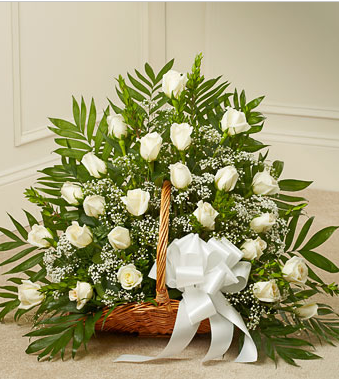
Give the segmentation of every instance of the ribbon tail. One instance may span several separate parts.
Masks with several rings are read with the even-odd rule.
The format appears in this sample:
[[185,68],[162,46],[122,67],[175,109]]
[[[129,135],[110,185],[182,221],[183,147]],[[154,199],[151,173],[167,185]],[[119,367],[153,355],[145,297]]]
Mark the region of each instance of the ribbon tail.
[[253,362],[257,361],[258,355],[256,346],[252,338],[246,334],[245,335],[244,343],[240,353],[235,361],[236,362],[244,363],[247,362]]
[[233,334],[234,328],[232,323],[219,314],[215,314],[209,318],[211,327],[211,344],[209,349],[206,355],[201,362],[205,362],[214,359],[222,359],[222,357],[228,350],[233,338]]
[[219,293],[213,297],[213,301],[216,307],[218,312],[235,325],[245,334],[244,344],[240,353],[235,362],[256,362],[258,355],[256,346],[242,318],[240,315],[231,305],[227,304],[226,300],[220,291]]
[[114,362],[143,362],[176,356],[180,355],[181,352],[186,348],[193,338],[197,331],[200,324],[201,323],[197,323],[193,325],[190,322],[186,308],[185,300],[182,300],[179,304],[178,312],[177,315],[172,335],[167,345],[161,353],[154,357],[137,355],[122,355],[117,358]]

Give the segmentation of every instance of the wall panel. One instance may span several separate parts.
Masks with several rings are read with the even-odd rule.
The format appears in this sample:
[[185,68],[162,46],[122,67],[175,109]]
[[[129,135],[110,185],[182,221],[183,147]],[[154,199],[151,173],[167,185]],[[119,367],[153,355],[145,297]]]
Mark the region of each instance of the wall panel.
[[4,108],[1,125],[2,137],[0,141],[0,197],[1,205],[0,224],[9,226],[3,209],[14,210],[14,214],[21,219],[20,208],[28,206],[21,194],[26,186],[32,185],[36,177],[35,171],[52,163],[59,158],[50,152],[55,148],[51,134],[47,129],[48,121],[47,117],[54,117],[70,119],[72,112],[72,95],[79,99],[82,95],[88,103],[93,95],[99,111],[107,105],[106,97],[114,98],[115,76],[142,65],[148,58],[148,3],[121,3],[117,2],[97,3],[52,3],[42,2],[40,3],[0,3],[0,47],[3,54],[0,64],[1,87],[0,92],[1,103]]
[[244,3],[211,2],[207,3],[167,3],[167,57],[178,57],[177,67],[182,70],[189,68],[197,51],[202,51],[205,57],[203,70],[209,76],[216,76],[221,74],[232,83],[231,88],[246,89],[248,99],[263,95],[267,96],[260,107],[267,118],[264,129],[259,138],[269,144],[276,145],[271,150],[270,157],[285,160],[284,177],[297,177],[314,180],[313,188],[332,190],[339,190],[339,170],[333,170],[333,163],[339,161],[339,77],[337,68],[339,67],[339,51],[336,40],[339,34],[339,5],[335,3]]

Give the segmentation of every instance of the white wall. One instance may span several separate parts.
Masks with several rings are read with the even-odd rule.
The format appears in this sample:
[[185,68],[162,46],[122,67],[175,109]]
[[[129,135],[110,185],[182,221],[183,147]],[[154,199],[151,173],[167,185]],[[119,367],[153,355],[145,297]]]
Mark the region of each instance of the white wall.
[[216,76],[221,74],[240,90],[245,88],[248,98],[267,95],[261,107],[267,118],[264,129],[259,139],[271,145],[270,156],[285,161],[284,176],[311,180],[315,180],[311,188],[339,191],[339,169],[337,165],[339,161],[339,50],[338,46],[339,26],[339,3],[243,3],[211,2],[209,3],[168,3],[166,7],[166,58],[177,57],[177,67],[183,70],[190,66],[193,55],[201,50],[204,54],[204,70],[206,74]]
[[270,157],[285,160],[285,176],[314,180],[313,188],[339,190],[339,171],[336,165],[339,160],[339,51],[337,43],[339,32],[339,3],[122,3],[92,3],[0,3],[0,102],[1,106],[0,173],[0,225],[8,226],[5,210],[22,220],[20,208],[33,209],[23,198],[23,190],[34,183],[36,170],[49,164],[56,158],[51,153],[55,145],[47,129],[48,117],[71,117],[71,95],[84,96],[87,101],[94,95],[98,107],[104,107],[106,96],[113,97],[114,77],[142,64],[147,59],[157,69],[167,60],[175,56],[177,70],[188,71],[196,53],[203,52],[205,57],[203,68],[206,76],[222,74],[239,89],[246,88],[248,98],[266,94],[262,109],[268,118],[261,140],[273,145]]
[[114,79],[118,74],[142,65],[147,58],[148,46],[148,8],[146,3],[5,3],[1,2],[0,7],[0,95],[1,113],[0,126],[1,130],[0,147],[0,225],[9,226],[5,210],[22,220],[21,208],[36,210],[22,195],[24,189],[34,183],[36,170],[47,166],[57,159],[57,155],[51,153],[55,147],[51,133],[47,130],[48,122],[47,117],[70,118],[72,113],[72,94],[78,98],[82,95],[88,103],[93,95],[96,101],[97,108],[101,109],[107,104],[106,97],[114,97]]

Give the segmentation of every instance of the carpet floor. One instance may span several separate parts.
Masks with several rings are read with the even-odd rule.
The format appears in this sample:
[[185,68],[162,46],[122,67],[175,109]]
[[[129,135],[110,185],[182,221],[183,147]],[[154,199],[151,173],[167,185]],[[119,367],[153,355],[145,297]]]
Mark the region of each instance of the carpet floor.
[[[305,361],[298,361],[300,368],[290,366],[280,360],[277,369],[272,361],[262,358],[255,364],[241,364],[232,362],[236,356],[236,347],[232,346],[223,361],[214,361],[202,365],[200,361],[207,351],[209,346],[209,336],[197,336],[183,353],[177,359],[165,360],[143,364],[113,363],[114,358],[126,353],[132,354],[155,355],[160,352],[165,345],[167,340],[162,338],[140,338],[136,337],[101,333],[91,340],[88,346],[88,354],[82,349],[74,360],[68,357],[63,361],[56,359],[51,362],[43,361],[38,363],[35,356],[24,354],[29,339],[21,336],[30,330],[29,317],[22,318],[18,325],[14,322],[13,315],[9,313],[0,327],[0,377],[4,379],[83,379],[130,378],[134,379],[143,378],[180,379],[225,378],[231,379],[235,378],[268,379],[282,378],[297,379],[301,376],[310,379],[339,378],[339,349],[328,345],[322,345],[314,341],[318,354],[322,356],[323,360]],[[303,195],[311,201],[307,209],[308,214],[317,216],[310,232],[331,225],[339,225],[339,192],[329,192],[313,190],[306,190]],[[339,265],[339,230],[320,248],[322,253]],[[339,274],[330,274],[324,271],[316,270],[327,283],[339,282]],[[330,304],[339,312],[339,298],[328,297],[325,301]],[[2,275],[0,279],[0,286],[5,284],[6,277]],[[5,252],[1,254],[1,262],[10,255]],[[0,237],[0,243],[6,241],[6,237]],[[0,273],[6,271],[1,266]]]

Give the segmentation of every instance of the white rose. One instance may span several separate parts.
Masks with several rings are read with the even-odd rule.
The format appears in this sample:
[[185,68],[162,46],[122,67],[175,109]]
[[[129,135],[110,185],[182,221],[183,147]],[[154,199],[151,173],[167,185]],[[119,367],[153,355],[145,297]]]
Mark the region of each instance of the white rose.
[[187,76],[186,74],[182,74],[173,70],[169,70],[163,77],[162,82],[162,89],[165,94],[169,97],[171,98],[172,94],[176,99],[184,89],[186,85],[187,81]]
[[269,213],[265,213],[258,217],[255,217],[250,223],[250,225],[251,229],[258,233],[263,233],[271,229],[274,224],[275,224],[276,218],[273,214]]
[[151,132],[153,133],[149,133],[140,139],[140,154],[142,158],[149,162],[152,161],[156,160],[157,157],[159,153],[162,143],[162,137],[156,132]]
[[85,282],[79,282],[78,280],[76,288],[73,289],[69,291],[69,297],[70,301],[77,301],[77,306],[75,307],[79,310],[81,310],[90,299],[92,298],[93,294],[93,289],[91,285],[89,283]]
[[42,288],[39,284],[31,282],[30,280],[22,280],[22,285],[21,283],[18,287],[18,298],[20,302],[18,309],[28,309],[34,306],[36,306],[40,304],[44,299],[44,294],[39,291]]
[[223,117],[221,121],[222,132],[227,130],[228,135],[233,135],[244,132],[249,130],[250,128],[249,124],[247,122],[246,117],[244,113],[233,108],[228,108]]
[[43,226],[41,225],[36,224],[32,226],[32,229],[28,234],[27,242],[32,245],[41,248],[49,247],[50,246],[50,242],[49,242],[44,238],[48,238],[52,239],[53,237],[51,233]]
[[170,134],[171,141],[178,150],[182,151],[188,148],[191,143],[191,134],[194,128],[187,123],[183,123],[179,124],[175,123],[171,125]]
[[92,235],[91,231],[88,226],[84,225],[83,227],[79,226],[78,222],[77,221],[73,221],[71,226],[69,226],[66,230],[66,237],[69,242],[73,245],[79,248],[83,248],[90,244],[92,241]]
[[264,172],[257,172],[254,177],[253,180],[252,184],[254,193],[260,195],[273,195],[279,192],[279,186],[276,180],[271,176],[267,170],[262,171]]
[[295,309],[295,313],[301,318],[308,319],[318,314],[318,305],[315,303],[309,303]]
[[140,285],[142,281],[143,277],[141,272],[137,270],[134,264],[128,264],[128,265],[120,267],[119,271],[118,269],[117,277],[121,285],[124,289],[129,290]]
[[288,260],[285,264],[282,270],[283,276],[287,281],[294,283],[298,283],[302,284],[306,283],[308,275],[308,268],[303,258],[295,256],[294,256]]
[[227,166],[223,168],[218,170],[215,176],[215,182],[219,190],[225,190],[226,192],[231,191],[233,190],[239,177],[239,175],[235,167],[233,166]]
[[106,174],[107,172],[107,167],[105,162],[96,156],[93,152],[88,152],[90,153],[85,154],[82,159],[81,162],[85,167],[90,174],[91,175],[96,178],[101,178],[101,176]]
[[135,216],[139,216],[143,214],[147,211],[148,205],[150,198],[150,194],[146,191],[144,191],[140,189],[136,189],[132,190],[128,190],[127,192],[127,196],[123,197],[121,197],[122,202],[126,205],[127,209],[131,214]]
[[118,115],[112,115],[107,117],[108,127],[108,132],[109,134],[113,134],[116,138],[121,139],[124,135],[126,138],[128,130],[127,124],[124,121],[124,117],[120,114],[116,114]]
[[201,224],[206,228],[210,230],[214,230],[215,224],[215,219],[219,213],[207,202],[204,202],[201,200],[197,203],[198,207],[193,213],[194,215],[200,223]]
[[69,204],[74,205],[79,205],[79,200],[83,200],[83,193],[82,188],[78,185],[68,181],[63,184],[63,185],[61,189],[61,197],[66,200]]
[[97,218],[101,215],[105,213],[105,198],[99,195],[92,195],[86,197],[83,204],[84,210],[87,216]]
[[116,226],[108,235],[108,239],[110,243],[114,249],[122,249],[120,250],[127,249],[131,244],[131,242],[129,230],[123,227],[119,226]]
[[249,260],[258,259],[263,253],[263,252],[267,247],[267,243],[259,237],[255,240],[251,239],[246,239],[244,243],[242,244],[241,249],[241,250],[244,254],[243,258]]
[[191,183],[192,181],[192,177],[190,172],[187,166],[179,162],[176,163],[169,166],[170,170],[170,179],[172,184],[178,189],[182,189],[188,187]]
[[268,302],[275,302],[279,300],[280,298],[280,292],[275,280],[269,280],[271,281],[259,282],[255,283],[253,287],[253,292],[256,297],[261,301]]

